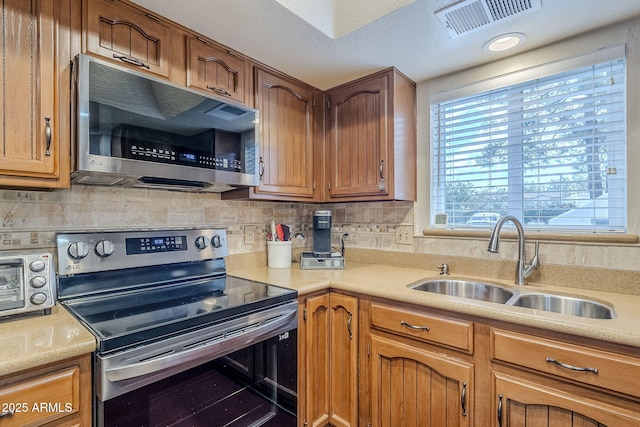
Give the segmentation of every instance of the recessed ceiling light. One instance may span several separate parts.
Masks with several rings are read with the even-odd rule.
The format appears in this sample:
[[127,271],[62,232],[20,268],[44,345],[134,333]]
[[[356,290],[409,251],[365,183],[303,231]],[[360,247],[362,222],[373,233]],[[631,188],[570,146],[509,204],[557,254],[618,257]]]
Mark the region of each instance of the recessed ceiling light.
[[525,42],[526,38],[525,34],[521,33],[506,33],[493,38],[486,42],[483,47],[483,51],[490,54],[497,53],[502,53],[516,48],[521,45]]

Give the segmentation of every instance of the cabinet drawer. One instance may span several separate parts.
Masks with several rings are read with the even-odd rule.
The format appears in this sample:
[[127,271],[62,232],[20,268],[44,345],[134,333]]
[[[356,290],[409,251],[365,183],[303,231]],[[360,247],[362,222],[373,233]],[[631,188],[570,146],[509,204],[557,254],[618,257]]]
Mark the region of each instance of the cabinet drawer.
[[637,380],[640,376],[640,359],[630,357],[577,345],[494,328],[491,332],[491,352],[493,360],[505,362],[540,371],[560,377],[636,396],[640,396],[637,385]]
[[375,328],[386,330],[416,339],[432,342],[463,350],[469,353],[473,353],[473,322],[464,321],[455,319],[427,314],[416,311],[401,309],[380,304],[371,303],[371,325]]
[[78,412],[80,407],[79,398],[80,372],[79,367],[75,366],[48,374],[8,385],[0,389],[0,414],[14,412],[10,415],[6,415],[0,418],[0,427],[35,425],[39,425],[59,419]]

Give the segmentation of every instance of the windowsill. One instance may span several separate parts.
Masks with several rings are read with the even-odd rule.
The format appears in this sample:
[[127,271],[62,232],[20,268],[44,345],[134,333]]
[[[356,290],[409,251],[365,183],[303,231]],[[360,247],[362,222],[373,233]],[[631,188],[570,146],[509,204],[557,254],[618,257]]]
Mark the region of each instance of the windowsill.
[[[640,236],[633,234],[598,234],[594,233],[590,234],[560,234],[548,232],[525,231],[526,238],[530,240],[567,242],[594,243],[632,244],[636,244],[640,242]],[[423,236],[447,237],[456,238],[489,238],[492,230],[463,230],[441,229],[423,229]],[[509,239],[517,239],[517,235],[516,231],[502,230],[501,237]]]

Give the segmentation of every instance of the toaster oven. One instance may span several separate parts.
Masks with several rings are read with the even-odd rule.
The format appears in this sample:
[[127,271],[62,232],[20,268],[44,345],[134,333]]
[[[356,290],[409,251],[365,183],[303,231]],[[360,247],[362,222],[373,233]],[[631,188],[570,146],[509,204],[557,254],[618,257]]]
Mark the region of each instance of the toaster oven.
[[0,254],[0,317],[39,311],[49,314],[56,300],[55,289],[55,266],[52,255],[48,253],[20,254]]

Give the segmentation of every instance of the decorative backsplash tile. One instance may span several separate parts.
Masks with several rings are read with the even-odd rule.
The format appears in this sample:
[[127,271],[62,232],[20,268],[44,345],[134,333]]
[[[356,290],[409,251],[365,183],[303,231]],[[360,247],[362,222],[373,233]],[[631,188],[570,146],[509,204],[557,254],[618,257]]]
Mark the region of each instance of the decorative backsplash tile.
[[[332,241],[334,247],[339,248],[342,235],[346,233],[345,248],[375,249],[388,251],[438,255],[442,257],[515,260],[517,256],[516,242],[505,241],[500,254],[488,254],[486,250],[487,239],[439,237],[431,236],[413,238],[411,244],[396,244],[396,228],[399,224],[412,226],[414,222],[414,206],[412,202],[374,202],[315,204],[255,201],[224,201],[216,194],[181,193],[161,190],[131,189],[85,186],[74,186],[70,189],[50,192],[11,190],[0,190],[0,250],[54,247],[55,235],[57,231],[147,229],[203,227],[222,227],[227,230],[231,254],[265,252],[267,228],[271,221],[289,224],[295,232],[301,232],[308,238],[294,241],[294,249],[311,248],[313,210],[331,209],[333,222]],[[549,242],[540,244],[541,263],[625,270],[638,270],[637,263],[639,247],[624,245],[585,245]],[[245,244],[245,225],[253,225],[255,232],[254,244]]]

